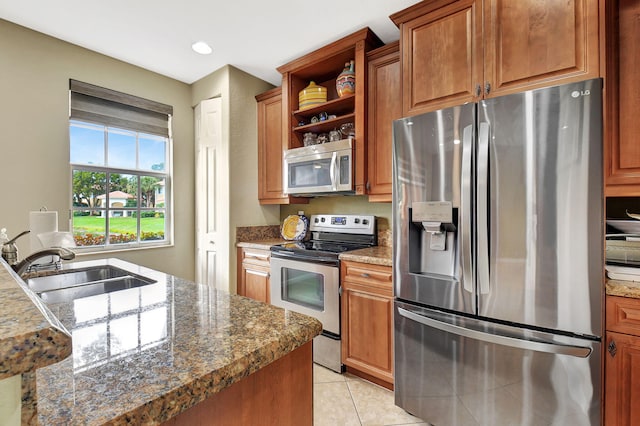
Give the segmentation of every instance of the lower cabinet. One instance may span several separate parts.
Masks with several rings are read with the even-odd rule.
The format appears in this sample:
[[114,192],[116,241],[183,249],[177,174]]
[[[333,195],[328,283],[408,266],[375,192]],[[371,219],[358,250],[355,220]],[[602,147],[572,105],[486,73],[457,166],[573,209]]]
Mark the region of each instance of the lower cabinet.
[[270,303],[270,250],[251,248],[238,248],[238,283],[237,294],[267,303]]
[[605,380],[605,416],[604,423],[608,426],[636,425],[640,424],[640,411],[636,408],[640,406],[640,299],[636,299],[613,296],[606,296]]
[[391,267],[367,264],[348,261],[341,261],[342,305],[342,361],[349,372],[363,377],[388,388],[393,389],[393,301],[392,272]]

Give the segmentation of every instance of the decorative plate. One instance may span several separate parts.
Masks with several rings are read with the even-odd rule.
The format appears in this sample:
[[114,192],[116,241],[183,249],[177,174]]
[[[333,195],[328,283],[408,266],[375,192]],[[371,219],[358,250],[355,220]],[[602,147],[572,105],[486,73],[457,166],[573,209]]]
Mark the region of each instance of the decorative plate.
[[307,216],[289,215],[283,222],[281,233],[282,237],[286,240],[294,240],[299,241],[304,239],[306,235],[309,223]]

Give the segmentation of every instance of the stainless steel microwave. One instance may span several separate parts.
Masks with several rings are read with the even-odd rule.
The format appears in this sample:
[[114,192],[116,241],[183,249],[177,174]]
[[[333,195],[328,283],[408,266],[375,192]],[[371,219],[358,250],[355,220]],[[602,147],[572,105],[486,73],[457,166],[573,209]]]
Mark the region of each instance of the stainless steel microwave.
[[305,195],[339,193],[353,193],[354,189],[353,182],[353,157],[352,138],[287,150],[284,153],[284,180],[284,193],[294,195]]

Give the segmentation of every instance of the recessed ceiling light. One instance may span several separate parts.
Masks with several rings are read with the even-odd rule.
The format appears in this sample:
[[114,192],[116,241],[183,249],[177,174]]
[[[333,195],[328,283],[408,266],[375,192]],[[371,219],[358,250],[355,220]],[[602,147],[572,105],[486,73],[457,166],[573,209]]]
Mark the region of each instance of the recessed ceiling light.
[[196,52],[200,54],[205,55],[212,53],[212,49],[206,42],[202,41],[198,41],[198,42],[193,43],[191,47]]

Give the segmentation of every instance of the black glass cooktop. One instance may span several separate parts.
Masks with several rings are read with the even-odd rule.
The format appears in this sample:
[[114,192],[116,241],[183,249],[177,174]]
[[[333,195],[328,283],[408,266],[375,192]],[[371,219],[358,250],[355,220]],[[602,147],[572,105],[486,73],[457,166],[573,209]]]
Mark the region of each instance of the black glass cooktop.
[[275,252],[284,251],[303,253],[310,253],[317,252],[315,253],[337,254],[347,251],[369,247],[372,245],[329,241],[318,241],[311,240],[307,241],[294,241],[272,246],[271,250]]

